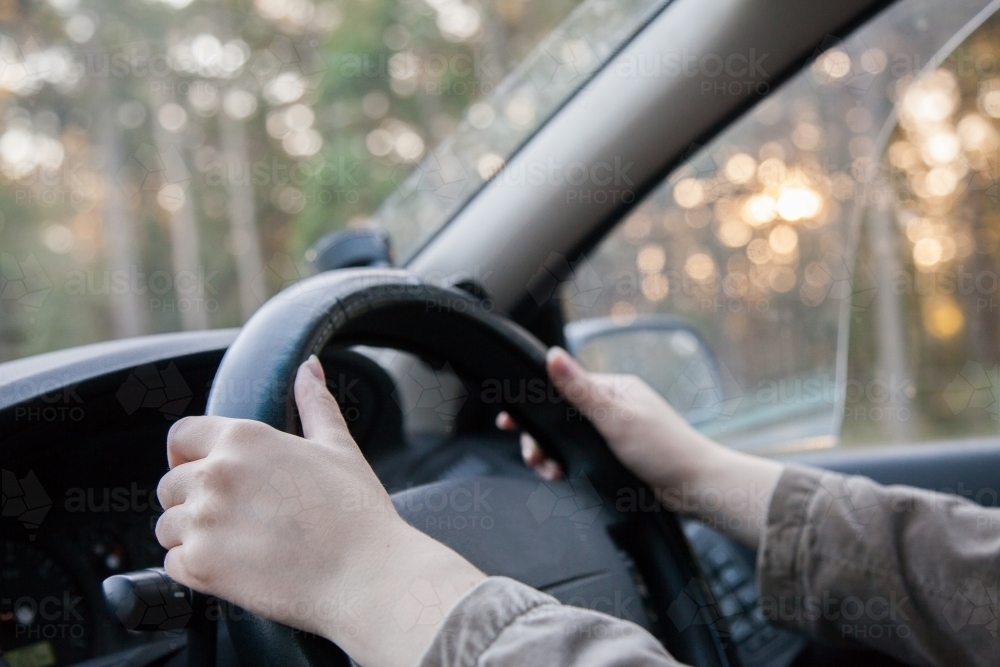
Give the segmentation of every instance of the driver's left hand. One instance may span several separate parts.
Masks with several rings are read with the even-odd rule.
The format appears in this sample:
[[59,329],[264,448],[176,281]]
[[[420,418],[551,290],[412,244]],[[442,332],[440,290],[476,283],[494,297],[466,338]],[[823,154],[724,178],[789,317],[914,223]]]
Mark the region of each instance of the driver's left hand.
[[176,423],[168,434],[167,451],[170,470],[162,479],[156,492],[165,511],[155,527],[158,540],[168,551],[164,566],[170,577],[197,590],[223,598],[264,617],[325,636],[362,664],[413,665],[433,636],[435,625],[419,625],[405,629],[393,621],[392,609],[411,586],[423,583],[454,594],[449,604],[485,576],[458,554],[409,526],[398,516],[387,494],[350,435],[336,403],[326,386],[321,365],[313,356],[299,368],[293,387],[305,438],[285,433],[259,422],[218,417],[188,417]]

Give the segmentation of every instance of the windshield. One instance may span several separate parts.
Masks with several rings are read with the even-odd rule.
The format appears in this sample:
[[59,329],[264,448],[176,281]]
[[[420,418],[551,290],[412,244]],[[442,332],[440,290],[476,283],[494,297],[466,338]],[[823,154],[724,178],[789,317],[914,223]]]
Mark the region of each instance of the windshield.
[[584,3],[530,55],[518,69],[499,86],[494,94],[470,107],[457,132],[426,157],[386,202],[375,217],[376,224],[386,230],[405,259],[427,240],[485,183],[498,173],[510,157],[592,74],[666,2],[662,0],[626,0],[607,2],[598,0]]
[[0,361],[81,344],[143,334],[238,326],[275,292],[307,275],[307,249],[323,234],[348,226],[382,225],[389,233],[396,259],[405,258],[484,182],[663,1],[499,0],[255,0],[251,3],[162,0],[123,4],[104,0],[50,0],[0,5]]

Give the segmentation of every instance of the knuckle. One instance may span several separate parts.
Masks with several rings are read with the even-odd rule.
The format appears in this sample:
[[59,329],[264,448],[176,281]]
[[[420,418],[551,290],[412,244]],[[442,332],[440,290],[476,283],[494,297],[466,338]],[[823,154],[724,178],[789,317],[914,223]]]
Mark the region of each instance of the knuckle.
[[225,490],[231,487],[236,475],[236,467],[230,458],[222,456],[211,456],[203,461],[198,471],[199,482],[201,487],[210,490]]
[[191,587],[197,590],[207,590],[215,579],[214,559],[207,544],[200,540],[195,540],[185,546],[185,551],[182,566],[185,578]]
[[162,477],[158,483],[156,491],[156,495],[161,507],[166,509],[173,505],[171,501],[171,495],[169,490],[172,483],[169,473]]
[[222,523],[221,512],[217,511],[217,504],[213,504],[212,506],[202,505],[196,513],[196,518],[199,528],[206,531],[214,531],[220,528]]
[[167,444],[168,448],[174,447],[178,446],[181,437],[181,433],[192,418],[188,417],[184,417],[176,421],[169,429],[167,437]]
[[180,583],[187,583],[183,573],[183,560],[180,547],[174,547],[167,552],[164,559],[164,568],[168,575],[174,580]]
[[168,533],[168,522],[171,520],[168,518],[169,514],[165,512],[158,518],[154,528],[154,533],[158,541],[162,546],[165,542],[165,539]]
[[263,423],[253,420],[231,420],[226,423],[222,431],[222,441],[226,443],[237,444],[243,444],[258,439],[264,432],[267,427]]

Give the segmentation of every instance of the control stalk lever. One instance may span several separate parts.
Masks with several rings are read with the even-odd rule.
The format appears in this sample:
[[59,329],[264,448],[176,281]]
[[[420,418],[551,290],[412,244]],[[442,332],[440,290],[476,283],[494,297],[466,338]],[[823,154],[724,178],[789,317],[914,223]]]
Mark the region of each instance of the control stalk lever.
[[187,631],[188,667],[214,667],[216,655],[216,614],[212,613],[216,603],[208,597],[172,580],[161,567],[111,576],[104,580],[102,587],[106,605],[112,616],[125,628],[132,631]]

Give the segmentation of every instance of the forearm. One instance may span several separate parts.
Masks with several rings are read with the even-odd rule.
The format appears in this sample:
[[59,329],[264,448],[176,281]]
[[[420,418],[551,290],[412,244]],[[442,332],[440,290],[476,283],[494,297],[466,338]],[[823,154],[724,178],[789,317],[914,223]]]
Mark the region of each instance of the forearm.
[[716,444],[717,450],[706,461],[699,474],[693,478],[693,484],[697,492],[699,501],[690,516],[698,519],[754,549],[758,548],[767,525],[768,511],[775,487],[784,469],[784,465],[775,461],[738,452]]
[[[644,477],[667,508],[687,517],[699,520],[750,547],[756,549],[767,524],[768,509],[774,489],[784,469],[783,463],[738,452],[711,441],[692,429],[690,433],[673,434],[674,438],[685,438],[689,441],[682,447],[661,447],[655,463]],[[684,452],[687,456],[678,456],[677,452]]]

